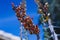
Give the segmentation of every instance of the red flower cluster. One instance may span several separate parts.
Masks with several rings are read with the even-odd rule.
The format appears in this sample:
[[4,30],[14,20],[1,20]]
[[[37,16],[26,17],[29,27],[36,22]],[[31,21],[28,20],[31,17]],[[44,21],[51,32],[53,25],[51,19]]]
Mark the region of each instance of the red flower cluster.
[[39,33],[39,29],[38,26],[33,24],[32,19],[28,16],[26,16],[25,3],[23,3],[17,7],[14,6],[14,3],[12,3],[12,7],[15,12],[16,12],[16,17],[17,15],[18,20],[20,20],[25,29],[29,31],[31,35],[32,34],[38,34]]

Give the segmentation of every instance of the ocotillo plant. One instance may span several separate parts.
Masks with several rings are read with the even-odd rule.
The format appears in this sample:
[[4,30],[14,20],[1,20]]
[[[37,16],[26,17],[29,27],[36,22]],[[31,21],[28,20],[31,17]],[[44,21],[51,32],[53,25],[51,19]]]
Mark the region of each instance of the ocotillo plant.
[[[38,6],[38,12],[42,16],[40,17],[40,21],[43,26],[43,30],[44,30],[44,40],[48,40],[49,37],[50,37],[50,32],[49,32],[50,31],[48,27],[48,19],[50,15],[50,13],[49,13],[49,5],[48,2],[44,2],[44,0],[43,1],[42,0],[35,0],[36,3],[37,3]],[[48,30],[49,30],[49,31]]]
[[40,31],[37,25],[34,25],[32,21],[32,17],[31,19],[30,17],[26,15],[26,8],[25,10],[26,6],[25,8],[26,5],[23,5],[26,3],[22,2],[21,5],[20,4],[17,8],[14,4],[15,3],[12,3],[12,7],[13,9],[16,13],[16,15],[18,19],[24,27],[24,28],[30,32],[30,34],[36,34],[37,36],[37,40],[39,40],[39,33]]

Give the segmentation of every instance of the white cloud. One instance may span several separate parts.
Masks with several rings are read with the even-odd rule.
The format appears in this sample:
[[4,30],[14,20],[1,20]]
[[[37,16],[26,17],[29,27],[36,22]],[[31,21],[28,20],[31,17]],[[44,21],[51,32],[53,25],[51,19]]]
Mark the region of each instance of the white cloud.
[[3,36],[2,38],[4,39],[5,36],[5,39],[10,38],[8,39],[15,40],[20,40],[20,37],[14,35],[10,33],[7,33],[1,30],[0,31],[0,37]]

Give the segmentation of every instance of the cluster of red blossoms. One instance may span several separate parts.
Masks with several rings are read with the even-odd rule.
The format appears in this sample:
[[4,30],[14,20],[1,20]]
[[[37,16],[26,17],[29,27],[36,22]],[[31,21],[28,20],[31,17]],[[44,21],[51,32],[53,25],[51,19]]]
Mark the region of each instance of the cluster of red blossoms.
[[39,29],[38,26],[33,24],[32,20],[33,19],[28,16],[26,16],[26,8],[25,10],[26,6],[24,2],[17,7],[13,4],[15,3],[12,3],[12,7],[15,12],[16,12],[16,17],[17,15],[18,21],[19,19],[21,23],[24,27],[24,28],[30,32],[30,34],[38,34],[39,33]]

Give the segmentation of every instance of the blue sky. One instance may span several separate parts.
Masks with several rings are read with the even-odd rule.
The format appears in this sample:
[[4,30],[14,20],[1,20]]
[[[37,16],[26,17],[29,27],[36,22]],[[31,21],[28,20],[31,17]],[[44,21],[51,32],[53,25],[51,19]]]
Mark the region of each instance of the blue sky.
[[[17,4],[18,6],[21,1],[22,0],[20,0],[0,0],[0,30],[4,30],[5,31],[13,34],[17,36],[21,35],[20,34],[20,27],[19,29],[20,25],[20,22],[18,21],[16,15],[15,17],[15,13],[12,9],[11,2],[14,2],[16,6]],[[33,22],[35,25],[38,24],[38,20],[39,16],[37,12],[37,6],[35,2],[33,1],[35,0],[29,0],[31,1],[27,0],[26,3],[27,1],[26,5],[27,3],[27,8],[26,12],[28,16],[29,14],[29,16],[34,18],[33,21]],[[29,40],[37,40],[35,38],[37,37],[34,35],[27,34],[29,35],[28,38],[29,36]],[[40,36],[41,34],[41,38],[44,38],[42,37],[43,35],[43,31],[42,33],[43,29],[42,31],[42,25],[39,26],[39,27],[41,31],[40,34],[41,32]]]

